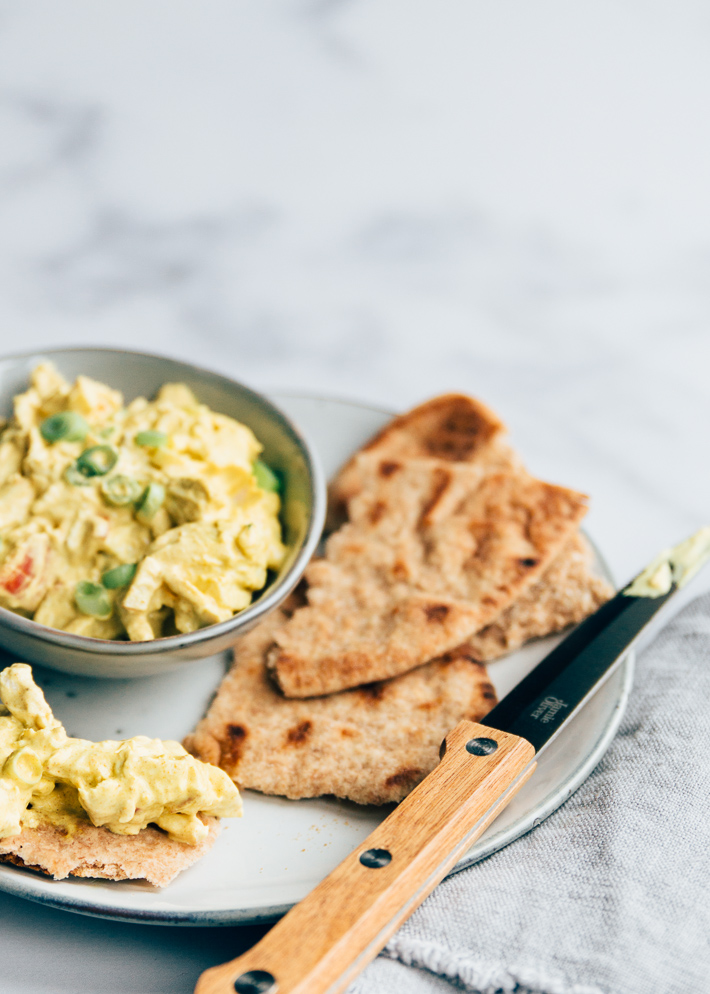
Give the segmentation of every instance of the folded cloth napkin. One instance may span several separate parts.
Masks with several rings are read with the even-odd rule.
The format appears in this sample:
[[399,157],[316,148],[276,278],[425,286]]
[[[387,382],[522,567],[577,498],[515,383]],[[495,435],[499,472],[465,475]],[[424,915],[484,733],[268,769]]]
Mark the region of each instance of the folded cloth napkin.
[[633,691],[620,731],[600,764],[578,791],[539,827],[491,857],[443,882],[392,939],[384,952],[348,989],[348,994],[450,994],[458,990],[500,994],[708,994],[710,984],[710,594],[693,601],[666,626],[638,660]]

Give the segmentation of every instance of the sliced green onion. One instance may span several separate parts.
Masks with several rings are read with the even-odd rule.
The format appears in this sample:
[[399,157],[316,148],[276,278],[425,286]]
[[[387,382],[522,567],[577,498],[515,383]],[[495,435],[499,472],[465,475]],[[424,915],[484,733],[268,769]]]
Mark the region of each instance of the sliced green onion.
[[108,426],[98,431],[99,437],[108,439],[115,433],[116,429],[114,426]]
[[103,573],[101,580],[104,587],[108,589],[117,589],[128,586],[132,581],[137,570],[137,564],[121,564]]
[[101,491],[107,503],[116,507],[124,506],[137,502],[141,496],[144,488],[140,482],[134,478],[120,474],[116,474],[102,480],[100,486]]
[[79,413],[72,411],[65,411],[51,416],[45,419],[40,426],[40,432],[45,441],[51,444],[61,440],[68,441],[76,441],[83,440],[90,430],[87,422]]
[[43,772],[42,762],[36,752],[27,746],[13,752],[6,761],[2,769],[2,774],[21,783],[26,786],[33,786],[41,780]]
[[165,497],[165,488],[162,484],[155,482],[151,482],[146,488],[137,508],[138,515],[145,519],[151,519],[163,504]]
[[108,445],[101,445],[88,448],[77,458],[76,465],[79,471],[87,477],[102,476],[109,472],[115,465],[118,459],[118,452],[112,447]]
[[168,442],[168,435],[163,432],[156,430],[144,430],[136,434],[135,439],[135,443],[140,446],[146,447],[161,448],[166,446]]
[[258,486],[265,491],[274,492],[279,492],[281,488],[281,481],[275,472],[265,463],[258,459],[254,462],[253,469],[254,475]]
[[110,618],[112,611],[112,604],[103,586],[89,581],[80,581],[76,586],[74,596],[77,607],[84,614],[103,620]]
[[72,463],[65,468],[63,476],[66,482],[74,486],[89,486],[91,481],[77,467],[76,463]]

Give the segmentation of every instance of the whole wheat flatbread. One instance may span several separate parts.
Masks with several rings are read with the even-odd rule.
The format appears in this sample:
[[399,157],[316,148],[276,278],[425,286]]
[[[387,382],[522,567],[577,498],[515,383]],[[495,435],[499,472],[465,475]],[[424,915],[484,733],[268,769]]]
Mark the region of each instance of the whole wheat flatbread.
[[610,584],[594,573],[592,566],[592,554],[588,544],[578,533],[552,563],[540,579],[534,584],[493,622],[471,637],[467,644],[474,658],[482,662],[493,660],[518,648],[531,638],[539,638],[564,629],[581,621],[596,610],[612,596],[614,591]]
[[321,695],[401,674],[455,647],[492,622],[539,579],[576,530],[588,507],[583,494],[537,480],[518,465],[500,473],[498,464],[447,462],[413,458],[358,463],[358,490],[347,502],[349,520],[329,538],[324,559],[314,561],[306,571],[308,601],[278,633],[267,661],[280,688],[291,698]]
[[287,622],[287,614],[279,609],[238,642],[233,666],[223,681],[207,714],[183,745],[201,760],[219,765],[241,786],[295,799],[330,794],[366,805],[399,801],[436,766],[442,737],[461,719],[480,720],[497,701],[484,667],[473,660],[464,646],[403,676],[321,698],[305,700],[285,699],[270,681],[264,660],[276,634]]
[[329,515],[329,531],[347,519],[347,503],[362,490],[364,475],[376,464],[385,466],[385,472],[393,472],[401,460],[433,460],[435,464],[465,463],[505,470],[519,465],[519,460],[505,440],[506,428],[497,416],[481,402],[462,394],[446,394],[434,398],[395,418],[378,433],[346,463],[330,486]]
[[165,887],[182,871],[202,857],[212,846],[218,834],[218,819],[205,816],[204,820],[209,826],[209,835],[205,840],[193,846],[170,839],[165,832],[149,826],[134,836],[120,835],[88,823],[72,835],[67,835],[60,829],[50,825],[22,829],[21,835],[0,839],[0,862],[6,862],[42,872],[59,880],[71,876],[117,880],[143,879],[158,887]]

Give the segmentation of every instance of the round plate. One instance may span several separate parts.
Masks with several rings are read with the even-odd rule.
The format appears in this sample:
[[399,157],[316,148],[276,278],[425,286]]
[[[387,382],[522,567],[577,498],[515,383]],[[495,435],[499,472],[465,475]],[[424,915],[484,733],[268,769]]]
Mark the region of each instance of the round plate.
[[[211,852],[162,891],[144,883],[73,879],[55,881],[27,870],[0,864],[0,890],[69,911],[115,919],[162,924],[209,925],[262,922],[277,918],[303,897],[359,843],[391,809],[359,806],[329,798],[293,801],[246,791],[244,819],[223,821],[223,830]],[[142,734],[180,740],[201,717],[226,667],[225,655],[202,660],[179,672],[136,680],[93,680],[35,668],[35,674],[56,714],[71,734],[97,740]],[[540,757],[536,773],[454,869],[453,873],[493,853],[537,825],[568,798],[600,760],[618,727],[630,688],[634,658],[630,655]],[[275,400],[312,438],[330,477],[346,458],[389,419],[389,413],[354,403],[279,393]],[[533,642],[489,667],[489,675],[501,698],[560,641],[558,636]],[[611,580],[608,569],[600,558],[597,568]]]

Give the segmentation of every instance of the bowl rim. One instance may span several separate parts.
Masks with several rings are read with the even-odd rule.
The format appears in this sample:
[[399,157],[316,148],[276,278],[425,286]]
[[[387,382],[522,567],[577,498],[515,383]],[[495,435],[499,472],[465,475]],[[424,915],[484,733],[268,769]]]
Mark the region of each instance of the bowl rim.
[[291,565],[280,581],[274,583],[260,599],[226,620],[191,632],[144,641],[107,640],[66,632],[43,625],[0,606],[0,624],[31,638],[37,638],[76,652],[125,656],[166,653],[216,639],[246,626],[250,627],[279,605],[298,583],[319,542],[325,519],[327,496],[325,477],[318,455],[309,438],[284,412],[265,395],[231,378],[208,368],[163,354],[130,349],[119,349],[101,346],[67,346],[0,355],[0,366],[8,362],[85,352],[161,360],[194,371],[207,378],[245,393],[292,434],[305,455],[310,483],[310,517],[303,542]]

